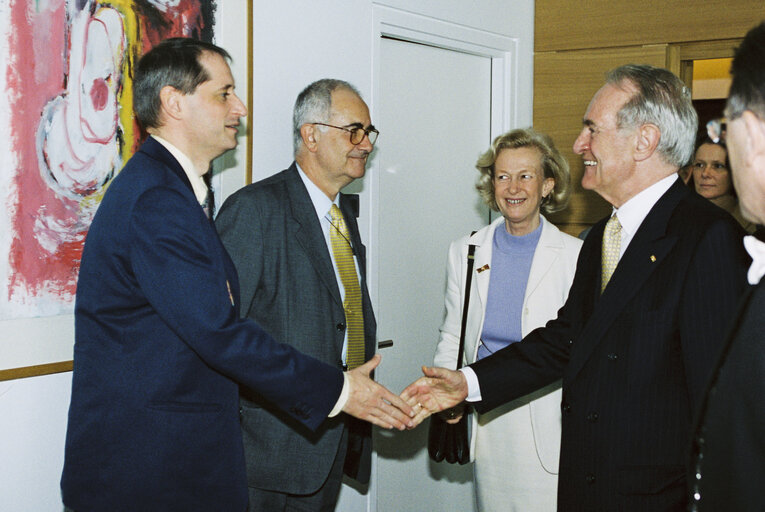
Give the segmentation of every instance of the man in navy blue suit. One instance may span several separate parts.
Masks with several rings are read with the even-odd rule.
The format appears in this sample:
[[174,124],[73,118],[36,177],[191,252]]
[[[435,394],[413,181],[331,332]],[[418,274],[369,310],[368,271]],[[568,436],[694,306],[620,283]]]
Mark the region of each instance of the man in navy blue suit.
[[404,429],[410,422],[411,408],[368,377],[379,356],[347,373],[274,340],[256,322],[238,316],[239,284],[234,266],[220,241],[205,206],[208,190],[202,178],[214,158],[235,146],[239,120],[247,111],[235,93],[226,51],[211,44],[189,39],[171,39],[157,45],[138,62],[134,79],[134,106],[137,119],[151,135],[109,187],[91,226],[84,249],[76,297],[73,383],[62,484],[64,506],[72,510],[244,511],[248,505],[245,464],[239,420],[239,383],[310,430],[317,430],[327,417],[343,412],[383,427]]
[[562,429],[558,501],[560,510],[683,510],[687,501],[686,460],[693,419],[722,346],[726,328],[745,285],[746,254],[740,243],[743,232],[732,217],[688,189],[677,176],[677,170],[691,158],[697,121],[687,88],[670,71],[643,65],[628,65],[613,69],[590,103],[573,150],[584,158],[583,188],[594,190],[613,205],[612,215],[595,224],[582,246],[572,287],[558,317],[515,343],[459,372],[426,367],[425,377],[405,390],[404,397],[436,412],[468,398],[481,413],[562,378]]

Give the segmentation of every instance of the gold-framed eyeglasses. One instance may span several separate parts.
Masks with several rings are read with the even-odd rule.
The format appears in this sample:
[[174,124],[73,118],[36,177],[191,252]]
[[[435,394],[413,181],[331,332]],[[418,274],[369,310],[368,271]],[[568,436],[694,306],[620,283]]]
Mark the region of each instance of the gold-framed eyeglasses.
[[374,145],[379,135],[379,131],[372,126],[364,129],[360,124],[356,124],[348,126],[337,126],[319,122],[309,123],[310,124],[331,127],[349,132],[350,136],[350,141],[353,145],[357,145],[361,143],[365,136],[368,137],[370,144]]

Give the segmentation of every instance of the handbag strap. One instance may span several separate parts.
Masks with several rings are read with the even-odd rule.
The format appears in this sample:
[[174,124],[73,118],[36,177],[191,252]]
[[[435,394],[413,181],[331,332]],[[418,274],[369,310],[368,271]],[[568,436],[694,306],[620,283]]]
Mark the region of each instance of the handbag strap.
[[[466,327],[468,312],[474,260],[475,244],[470,244],[468,248],[467,261],[467,269],[464,304],[463,306],[459,347],[456,369],[458,370],[462,367],[465,339]],[[476,232],[472,231],[471,236]]]

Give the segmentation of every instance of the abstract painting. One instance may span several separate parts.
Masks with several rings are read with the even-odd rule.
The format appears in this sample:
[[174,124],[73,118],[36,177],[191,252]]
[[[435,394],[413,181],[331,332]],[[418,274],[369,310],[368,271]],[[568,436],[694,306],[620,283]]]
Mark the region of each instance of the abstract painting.
[[136,61],[146,51],[166,37],[183,36],[212,41],[216,1],[209,0],[0,0],[0,193],[4,197],[0,214],[0,320],[72,313],[80,257],[88,227],[110,182],[141,143],[141,133],[132,115],[132,74]]

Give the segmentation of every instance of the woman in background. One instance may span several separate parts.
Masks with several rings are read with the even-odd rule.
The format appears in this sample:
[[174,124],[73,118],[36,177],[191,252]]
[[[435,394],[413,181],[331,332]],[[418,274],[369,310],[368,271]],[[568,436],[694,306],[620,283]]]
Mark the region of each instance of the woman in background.
[[741,212],[730,174],[727,147],[722,140],[715,142],[711,139],[705,138],[698,144],[691,167],[692,171],[692,179],[695,190],[699,194],[730,213],[748,233],[753,233],[756,226],[744,218]]
[[[528,333],[553,318],[566,299],[575,271],[581,241],[561,232],[539,212],[552,213],[565,208],[570,190],[569,166],[549,138],[530,129],[512,130],[496,138],[476,164],[480,177],[476,187],[487,205],[502,216],[474,234],[454,241],[449,248],[447,268],[446,312],[434,361],[436,366],[455,368],[458,350],[469,243],[476,246],[465,341],[464,364],[469,364],[523,338]],[[479,511],[556,511],[558,459],[560,448],[560,382],[482,415],[474,414],[470,453],[474,460],[477,502]]]

